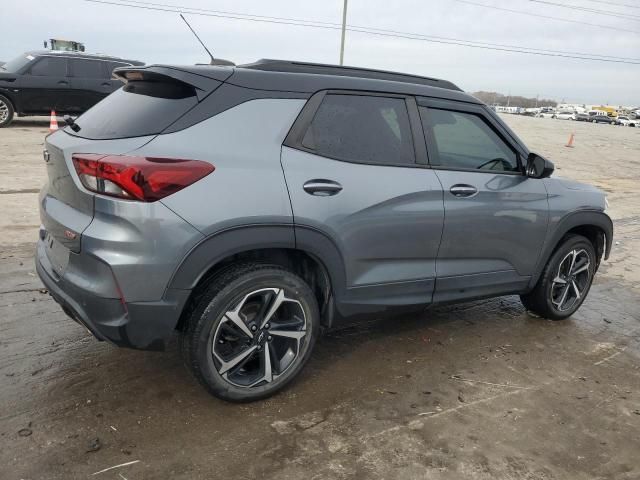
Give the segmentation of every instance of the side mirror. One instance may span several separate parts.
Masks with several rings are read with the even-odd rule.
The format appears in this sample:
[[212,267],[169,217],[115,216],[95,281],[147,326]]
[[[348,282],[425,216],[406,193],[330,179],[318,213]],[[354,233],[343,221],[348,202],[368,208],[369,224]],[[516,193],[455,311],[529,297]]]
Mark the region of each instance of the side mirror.
[[554,170],[554,164],[550,161],[539,155],[535,153],[530,153],[527,160],[526,173],[528,177],[535,178],[546,178],[551,176]]

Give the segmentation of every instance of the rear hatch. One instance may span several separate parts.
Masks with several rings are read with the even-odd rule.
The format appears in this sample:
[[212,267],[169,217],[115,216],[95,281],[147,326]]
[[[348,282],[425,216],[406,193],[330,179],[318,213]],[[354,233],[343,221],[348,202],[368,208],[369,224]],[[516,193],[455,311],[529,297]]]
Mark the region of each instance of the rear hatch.
[[81,233],[88,227],[92,220],[94,212],[94,194],[81,187],[72,162],[72,154],[81,152],[121,154],[140,147],[150,140],[153,136],[140,137],[129,139],[94,141],[72,136],[60,131],[46,138],[44,156],[49,181],[42,190],[40,195],[41,219],[48,234],[72,251],[79,252]]
[[222,81],[166,67],[139,67],[128,69],[118,69],[115,74],[127,82],[125,86],[107,97],[75,120],[75,124],[48,136],[45,142],[44,158],[49,180],[41,192],[40,200],[42,222],[49,236],[73,252],[80,252],[81,233],[89,226],[93,218],[95,194],[83,187],[78,175],[72,158],[74,154],[97,154],[122,155],[140,148],[188,112],[220,85]]

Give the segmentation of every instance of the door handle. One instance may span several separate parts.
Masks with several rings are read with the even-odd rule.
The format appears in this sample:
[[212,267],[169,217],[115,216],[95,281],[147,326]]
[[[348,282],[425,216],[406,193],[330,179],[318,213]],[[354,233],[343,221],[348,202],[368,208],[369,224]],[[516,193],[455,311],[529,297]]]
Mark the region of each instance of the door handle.
[[66,85],[70,84],[68,82],[64,80],[61,80],[57,82],[60,85]]
[[465,184],[457,184],[450,187],[450,192],[455,196],[460,198],[465,197],[471,197],[477,194],[478,192],[477,188],[473,186]]
[[336,194],[340,192],[343,188],[340,184],[334,181],[325,179],[313,179],[315,180],[310,180],[303,184],[303,188],[306,192],[312,195],[321,196],[331,196]]
[[102,85],[100,86],[108,87],[112,85],[108,82],[104,82],[100,84]]

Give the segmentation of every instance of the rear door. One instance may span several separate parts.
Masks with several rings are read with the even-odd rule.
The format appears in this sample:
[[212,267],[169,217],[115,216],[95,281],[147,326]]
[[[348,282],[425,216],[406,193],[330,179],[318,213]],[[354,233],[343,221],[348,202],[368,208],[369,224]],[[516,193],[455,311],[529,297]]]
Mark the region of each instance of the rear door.
[[38,58],[22,77],[20,82],[21,86],[22,109],[24,113],[47,113],[51,110],[62,112],[68,111],[71,102],[70,93],[70,80],[68,70],[68,62],[66,57],[54,55],[45,55]]
[[87,110],[97,103],[112,91],[111,86],[111,82],[107,73],[106,62],[98,59],[80,58],[70,59],[71,73],[71,95],[73,99],[72,106],[72,111],[80,113]]
[[409,97],[361,92],[330,91],[315,94],[307,104],[287,137],[282,153],[282,163],[291,199],[298,244],[318,232],[335,245],[342,256],[345,270],[345,285],[337,285],[338,308],[346,314],[349,305],[391,305],[422,304],[431,301],[435,275],[435,261],[443,224],[442,190],[434,172],[429,168],[415,100]]
[[430,99],[419,99],[419,108],[432,166],[442,185],[444,196],[445,222],[440,250],[436,261],[437,277],[434,301],[444,301],[519,291],[526,286],[533,272],[545,238],[549,214],[546,188],[542,180],[529,178],[524,174],[523,161],[526,153],[499,122],[490,116],[483,106]]

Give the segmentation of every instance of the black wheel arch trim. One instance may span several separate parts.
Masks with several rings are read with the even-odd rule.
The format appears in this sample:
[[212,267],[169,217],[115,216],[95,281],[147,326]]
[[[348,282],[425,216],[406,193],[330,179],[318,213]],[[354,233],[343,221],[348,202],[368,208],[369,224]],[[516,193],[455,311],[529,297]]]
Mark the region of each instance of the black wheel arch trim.
[[611,251],[613,235],[613,223],[609,216],[604,212],[600,210],[579,210],[568,213],[560,219],[546,239],[534,273],[529,284],[529,288],[533,288],[538,281],[546,265],[554,251],[561,241],[569,231],[577,227],[598,227],[605,233],[604,260],[608,259]]
[[218,231],[206,237],[188,252],[174,272],[165,290],[165,295],[170,289],[192,290],[212,267],[232,255],[259,249],[280,248],[298,250],[308,254],[316,260],[328,275],[332,288],[332,294],[342,296],[346,283],[346,279],[343,258],[334,242],[322,232],[314,228],[291,224],[253,224],[236,226]]

